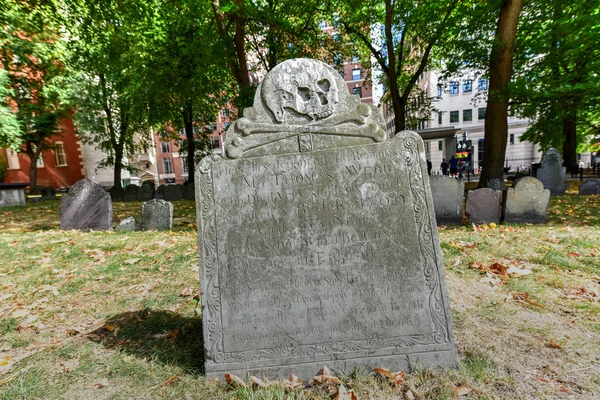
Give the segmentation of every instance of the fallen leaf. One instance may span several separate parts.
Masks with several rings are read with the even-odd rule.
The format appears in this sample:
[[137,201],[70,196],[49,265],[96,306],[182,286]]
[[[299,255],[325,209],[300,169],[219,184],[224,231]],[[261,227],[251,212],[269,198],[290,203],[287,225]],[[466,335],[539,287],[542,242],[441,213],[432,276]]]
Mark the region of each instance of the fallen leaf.
[[10,357],[8,356],[4,356],[0,358],[0,366],[3,366],[8,364],[10,359]]
[[385,376],[389,378],[392,378],[392,374],[388,369],[382,368],[374,368],[372,371],[372,372],[380,375]]
[[337,393],[333,398],[333,400],[358,400],[358,398],[354,392],[353,390],[347,390],[344,385],[340,385],[340,386]]
[[79,360],[77,359],[73,359],[71,360],[60,362],[60,366],[61,366],[64,373],[69,372],[74,370],[79,364]]
[[74,329],[68,328],[67,327],[66,332],[67,336],[74,336],[78,334],[80,332]]
[[113,332],[114,331],[116,327],[113,325],[107,324],[102,327],[110,332]]
[[547,345],[545,346],[556,349],[561,349],[562,347],[561,345],[552,340],[551,340],[545,344]]
[[460,396],[464,396],[472,392],[473,390],[473,389],[467,386],[454,386],[453,389],[456,395]]
[[178,379],[178,376],[171,376],[160,384],[159,387],[162,387],[174,382]]
[[95,387],[100,388],[108,387],[109,385],[108,379],[104,378],[102,379],[94,385]]
[[235,375],[228,373],[225,374],[225,379],[227,383],[234,387],[240,387],[244,388],[246,387],[246,383],[240,378]]
[[179,332],[179,330],[177,329],[175,329],[167,335],[166,338],[174,338],[172,339],[176,338]]
[[317,373],[317,375],[330,376],[331,374],[331,370],[325,364],[322,369]]
[[581,256],[582,255],[578,252],[572,252],[568,253],[569,258],[570,257],[572,257],[576,258]]
[[194,292],[194,288],[192,287],[186,287],[188,288],[184,288],[181,293],[180,296],[183,297],[193,296]]
[[131,265],[136,263],[142,259],[140,258],[135,258],[133,259],[129,259],[124,261],[125,264],[127,264]]
[[257,377],[253,376],[251,376],[250,379],[254,385],[255,384],[257,387],[261,388],[265,388],[269,386],[264,382],[264,381]]
[[394,373],[391,379],[391,383],[392,385],[397,387],[401,385],[404,381],[405,376],[405,372],[404,371],[400,371],[395,373]]

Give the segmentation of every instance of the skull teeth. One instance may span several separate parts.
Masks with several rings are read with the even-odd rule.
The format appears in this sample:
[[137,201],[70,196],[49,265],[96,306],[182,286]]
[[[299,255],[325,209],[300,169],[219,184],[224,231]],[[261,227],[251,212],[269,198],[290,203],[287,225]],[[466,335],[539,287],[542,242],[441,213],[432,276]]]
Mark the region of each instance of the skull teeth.
[[318,119],[327,117],[333,114],[333,110],[329,110],[316,114],[315,115],[317,118]]

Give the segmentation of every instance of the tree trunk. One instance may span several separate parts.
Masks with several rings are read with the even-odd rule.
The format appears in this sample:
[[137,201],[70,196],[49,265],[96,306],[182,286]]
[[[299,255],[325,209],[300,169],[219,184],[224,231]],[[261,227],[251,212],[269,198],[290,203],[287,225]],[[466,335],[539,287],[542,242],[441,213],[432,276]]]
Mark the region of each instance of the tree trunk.
[[37,194],[38,192],[37,181],[37,161],[38,157],[33,152],[30,154],[28,153],[30,160],[29,177],[30,175],[30,186],[29,193],[32,194]]
[[522,5],[522,0],[502,0],[495,38],[490,57],[490,76],[485,123],[483,169],[478,187],[487,187],[497,190],[505,190],[503,172],[508,133],[508,109],[509,95],[505,89],[510,82],[512,71],[513,56],[517,26]]
[[113,174],[114,186],[122,187],[121,180],[122,162],[123,154],[123,150],[121,149],[115,149],[115,156],[114,169]]
[[576,124],[576,110],[569,108],[565,109],[562,124],[562,129],[564,138],[563,147],[563,157],[564,165],[569,171],[577,161],[577,147]]
[[183,116],[185,131],[187,142],[187,161],[188,175],[187,182],[191,183],[195,183],[195,160],[194,158],[196,149],[195,148],[195,144],[193,128],[193,107],[191,104],[187,104],[183,112]]

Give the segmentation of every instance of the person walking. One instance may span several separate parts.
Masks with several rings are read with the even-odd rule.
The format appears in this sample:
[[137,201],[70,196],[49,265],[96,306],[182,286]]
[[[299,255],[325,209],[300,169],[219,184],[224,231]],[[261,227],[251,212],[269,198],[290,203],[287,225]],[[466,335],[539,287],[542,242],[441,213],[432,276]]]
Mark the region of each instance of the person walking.
[[458,161],[455,156],[453,154],[449,162],[450,166],[450,175],[455,178],[458,172]]
[[448,171],[449,165],[445,158],[444,158],[440,166],[442,171],[443,176],[444,175],[448,175]]

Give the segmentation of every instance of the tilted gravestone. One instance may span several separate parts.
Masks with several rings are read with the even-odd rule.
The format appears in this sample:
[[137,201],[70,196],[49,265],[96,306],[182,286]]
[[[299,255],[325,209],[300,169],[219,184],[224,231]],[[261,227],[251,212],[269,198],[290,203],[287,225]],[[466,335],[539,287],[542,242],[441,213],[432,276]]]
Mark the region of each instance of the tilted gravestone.
[[579,189],[579,195],[585,195],[600,194],[600,179],[593,178],[589,178],[587,179],[586,179],[580,184]]
[[109,190],[110,198],[114,201],[123,201],[124,199],[125,193],[125,189],[119,186],[114,186]]
[[112,230],[113,226],[112,202],[109,195],[102,186],[87,179],[82,179],[71,187],[68,194],[61,197],[60,206],[60,226],[61,230],[66,230],[75,229],[84,231],[93,230]]
[[172,228],[173,210],[173,204],[160,199],[154,199],[142,204],[142,230],[169,230]]
[[197,167],[196,181],[206,377],[212,378],[229,372],[245,376],[246,372],[256,376],[287,377],[291,371],[302,378],[312,377],[325,364],[340,371],[384,366],[396,370],[436,366],[455,366],[457,359],[443,265],[428,179],[422,139],[415,132],[403,131],[388,141],[380,111],[348,93],[346,85],[334,68],[315,60],[297,59],[282,62],[267,74],[255,97],[253,106],[228,129],[224,158],[218,155],[206,156]]
[[550,190],[544,188],[542,182],[535,178],[531,177],[521,178],[516,184],[514,188],[509,188],[507,191],[504,221],[511,223],[544,223],[546,220],[546,212],[550,194]]
[[163,195],[164,200],[171,201],[177,201],[183,199],[185,190],[184,186],[180,184],[175,184],[171,185],[167,185],[164,190],[164,197]]
[[130,184],[125,188],[124,201],[137,201],[138,196],[139,194],[140,188],[139,186],[134,184]]
[[501,218],[501,208],[503,193],[499,190],[495,190],[488,188],[481,188],[479,189],[467,191],[466,212],[468,214],[469,222],[477,224],[499,223]]
[[566,190],[565,179],[566,169],[563,165],[563,159],[558,149],[550,148],[544,155],[542,159],[540,168],[537,171],[536,178],[540,180],[546,189],[550,190],[551,195],[563,196]]
[[195,201],[195,184],[193,183],[187,183],[189,184],[185,185],[185,191],[184,198],[187,200]]
[[115,229],[115,231],[140,231],[141,229],[141,224],[133,217],[130,217],[123,219]]
[[155,191],[153,186],[151,184],[145,183],[143,184],[142,184],[139,190],[137,199],[143,202],[148,201],[154,198]]
[[164,199],[164,193],[166,186],[167,185],[159,185],[157,189],[156,190],[155,195],[156,199]]
[[464,182],[448,176],[429,176],[436,219],[437,223],[440,225],[454,224],[459,226],[462,222],[464,189]]

